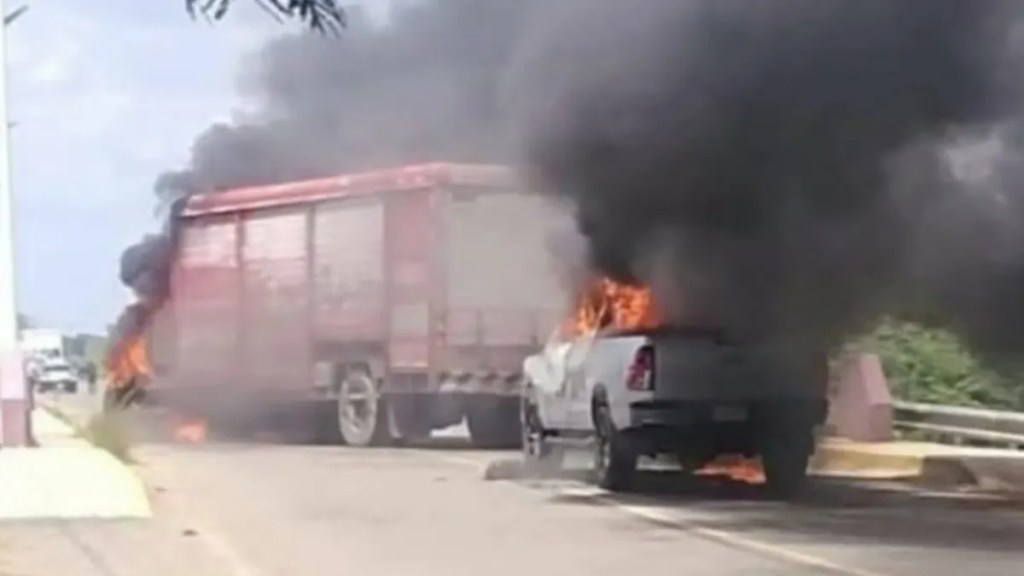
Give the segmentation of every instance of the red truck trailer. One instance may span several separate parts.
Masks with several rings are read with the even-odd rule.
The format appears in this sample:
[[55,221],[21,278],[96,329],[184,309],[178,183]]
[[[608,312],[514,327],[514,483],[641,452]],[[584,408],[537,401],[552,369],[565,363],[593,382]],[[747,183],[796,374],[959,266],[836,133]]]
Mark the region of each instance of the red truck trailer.
[[541,346],[564,312],[564,293],[544,232],[566,223],[565,215],[541,196],[524,192],[509,169],[498,166],[430,164],[270,186],[232,190],[191,198],[181,214],[179,251],[173,268],[170,299],[156,318],[149,341],[157,373],[147,397],[196,412],[290,405],[318,405],[320,431],[349,444],[363,446],[423,436],[466,419],[474,443],[487,446],[516,446],[520,440],[519,403],[522,360]]

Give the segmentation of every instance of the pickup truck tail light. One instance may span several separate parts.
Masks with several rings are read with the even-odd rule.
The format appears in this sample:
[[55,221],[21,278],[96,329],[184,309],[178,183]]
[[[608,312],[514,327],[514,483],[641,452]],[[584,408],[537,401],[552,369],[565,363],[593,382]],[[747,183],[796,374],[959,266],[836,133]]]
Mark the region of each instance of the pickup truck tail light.
[[631,364],[628,369],[626,379],[626,388],[632,391],[648,391],[653,390],[654,382],[654,348],[650,346],[644,346],[637,351]]

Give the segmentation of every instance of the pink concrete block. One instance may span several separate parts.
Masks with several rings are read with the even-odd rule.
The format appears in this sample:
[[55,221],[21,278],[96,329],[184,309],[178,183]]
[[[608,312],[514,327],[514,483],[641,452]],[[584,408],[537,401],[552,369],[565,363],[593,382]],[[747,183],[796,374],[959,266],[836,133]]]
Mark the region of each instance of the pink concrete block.
[[892,399],[880,360],[875,354],[860,354],[849,358],[839,366],[832,377],[832,385],[830,393],[830,410],[828,420],[829,431],[834,435],[857,441],[872,442],[888,441],[893,438],[892,428],[893,418]]
[[0,430],[2,447],[24,447],[32,445],[30,428],[29,405],[25,400],[0,400]]
[[24,376],[22,355],[16,351],[0,351],[0,446],[11,447],[21,447],[33,445],[30,414],[33,400],[31,391]]

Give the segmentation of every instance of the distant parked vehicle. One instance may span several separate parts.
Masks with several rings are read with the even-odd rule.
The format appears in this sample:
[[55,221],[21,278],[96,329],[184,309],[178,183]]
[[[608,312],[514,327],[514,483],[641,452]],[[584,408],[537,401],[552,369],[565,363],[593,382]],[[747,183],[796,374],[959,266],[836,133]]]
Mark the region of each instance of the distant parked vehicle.
[[55,360],[51,361],[45,361],[41,363],[35,379],[35,384],[38,390],[42,392],[54,392],[58,391],[70,393],[77,393],[78,385],[78,379],[73,369],[66,361],[60,360]]
[[55,391],[76,392],[79,380],[65,354],[63,336],[60,331],[51,329],[26,329],[21,331],[21,349],[26,358],[26,375],[33,386],[41,392]]

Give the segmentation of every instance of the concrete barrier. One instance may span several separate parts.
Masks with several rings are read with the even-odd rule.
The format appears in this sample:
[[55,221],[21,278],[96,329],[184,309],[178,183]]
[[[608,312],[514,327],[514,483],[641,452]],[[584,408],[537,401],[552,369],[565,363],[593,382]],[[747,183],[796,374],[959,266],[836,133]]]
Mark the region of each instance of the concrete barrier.
[[862,442],[881,442],[893,439],[893,400],[878,356],[871,354],[859,354],[845,359],[833,373],[830,394],[830,409],[826,426],[831,434],[840,437]]

